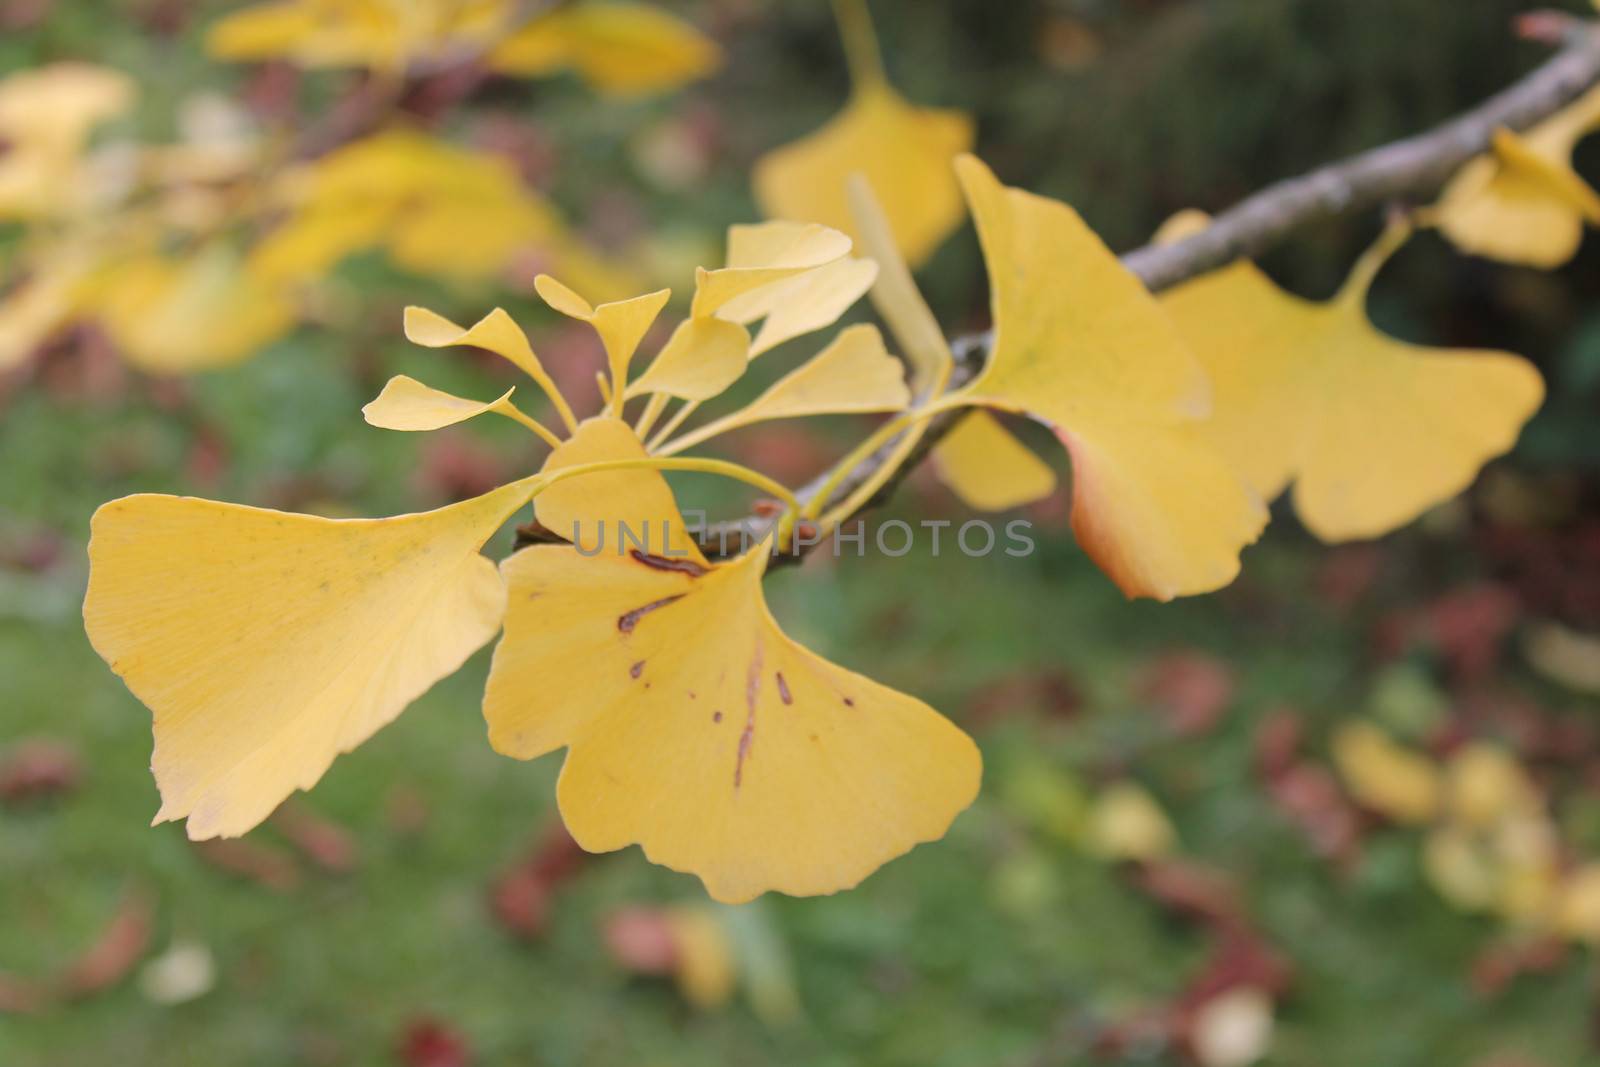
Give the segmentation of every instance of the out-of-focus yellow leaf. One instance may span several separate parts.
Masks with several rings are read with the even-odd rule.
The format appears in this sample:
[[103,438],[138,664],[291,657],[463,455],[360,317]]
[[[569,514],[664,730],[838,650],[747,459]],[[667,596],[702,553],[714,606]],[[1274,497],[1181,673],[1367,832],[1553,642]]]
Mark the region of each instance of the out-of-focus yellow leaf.
[[1565,880],[1561,888],[1556,920],[1558,927],[1566,936],[1592,944],[1600,944],[1600,863],[1590,862],[1573,871]]
[[[586,555],[623,556],[633,549],[673,562],[703,566],[706,561],[684,524],[668,484],[659,472],[645,468],[588,473],[551,484],[535,500],[535,513],[541,524],[582,548]],[[614,417],[600,416],[583,421],[575,434],[549,455],[541,472],[592,463],[646,459],[645,449],[631,427]],[[622,533],[623,526],[634,536],[632,541]]]
[[1408,522],[1467,487],[1485,462],[1513,447],[1521,427],[1543,401],[1543,383],[1535,367],[1511,354],[1430,348],[1400,342],[1379,332],[1365,315],[1366,290],[1388,251],[1380,246],[1360,263],[1341,294],[1329,303],[1311,303],[1280,290],[1252,263],[1238,263],[1164,293],[1161,303],[1212,377],[1214,406],[1204,433],[1263,498],[1274,498],[1293,480],[1295,507],[1304,524],[1329,543],[1377,536]]
[[507,404],[515,390],[510,388],[497,400],[485,402],[473,401],[432,388],[408,376],[398,375],[390,379],[378,397],[361,408],[365,420],[373,426],[400,431],[430,431],[453,425],[498,409]]
[[689,24],[654,5],[613,0],[586,0],[557,6],[501,41],[489,54],[488,63],[496,72],[517,76],[547,76],[570,69],[600,92],[627,97],[668,91],[708,76],[722,65],[722,53],[718,45]]
[[484,707],[495,749],[525,760],[567,746],[557,794],[563,817],[576,840],[590,851],[610,851],[638,842],[652,861],[700,876],[712,898],[743,902],[769,891],[812,896],[852,887],[883,863],[923,841],[938,839],[976,794],[981,762],[971,739],[926,705],[821,659],[784,636],[765,605],[760,583],[768,556],[764,544],[739,559],[711,568],[673,566],[607,553],[583,560],[573,548],[535,545],[502,564],[510,588],[506,635],[496,651]]
[[1532,666],[1545,677],[1575,692],[1600,695],[1600,636],[1584,634],[1546,620],[1530,627],[1523,644],[1524,653]]
[[65,62],[19,72],[0,81],[0,155],[0,221],[75,215],[87,209],[97,190],[96,176],[85,169],[84,148],[95,126],[128,110],[137,94],[132,80],[118,71],[83,63]]
[[949,169],[952,158],[971,148],[975,131],[971,117],[958,111],[915,107],[884,81],[876,80],[856,84],[844,110],[821,128],[800,140],[770,152],[757,161],[753,174],[756,196],[768,217],[815,221],[857,237],[848,201],[847,180],[855,173],[863,174],[883,207],[895,242],[912,266],[922,264],[962,220],[962,197]]
[[183,374],[239,362],[291,331],[298,317],[294,301],[282,289],[263,282],[243,270],[235,253],[215,245],[182,259],[157,253],[122,261],[92,283],[85,298],[87,310],[96,316],[130,364],[152,373]]
[[77,310],[83,283],[89,272],[88,264],[79,256],[69,254],[48,259],[37,264],[33,274],[0,299],[0,370],[19,364],[70,321]]
[[1452,817],[1469,826],[1486,827],[1508,817],[1526,813],[1537,805],[1537,796],[1532,783],[1510,752],[1501,746],[1484,742],[1476,742],[1465,746],[1451,756],[1446,765],[1447,808]]
[[1440,810],[1443,787],[1438,769],[1425,757],[1395,742],[1379,728],[1367,722],[1352,722],[1340,728],[1333,738],[1332,751],[1335,763],[1351,794],[1359,804],[1396,822],[1416,825],[1431,820]]
[[1437,892],[1455,907],[1468,912],[1486,911],[1493,907],[1501,891],[1501,873],[1493,857],[1480,837],[1464,827],[1446,826],[1431,831],[1424,844],[1423,867],[1426,876]]
[[965,415],[955,429],[935,447],[932,456],[938,476],[967,506],[980,511],[1005,511],[1046,498],[1055,492],[1057,480],[1053,469],[987,412],[975,411]]
[[666,919],[676,950],[675,980],[685,999],[698,1010],[709,1011],[724,1007],[733,994],[738,971],[732,943],[727,930],[717,915],[705,907],[680,907],[667,910]]
[[1600,89],[1595,89],[1521,136],[1504,129],[1495,132],[1492,153],[1470,162],[1449,183],[1432,213],[1441,232],[1462,251],[1503,261],[1549,269],[1565,264],[1578,250],[1585,223],[1600,224],[1600,197],[1572,168],[1572,154],[1577,143],[1600,124]]
[[291,792],[314,785],[338,755],[359,745],[490,638],[498,628],[506,594],[493,565],[478,553],[484,543],[528,497],[531,487],[524,481],[437,511],[381,520],[332,520],[188,498],[145,495],[115,500],[98,510],[93,520],[85,624],[92,645],[154,714],[154,771],[163,801],[157,821],[186,818],[193,839],[240,835],[262,821]]
[[425,276],[464,281],[487,281],[506,271],[524,254],[535,250],[574,283],[608,297],[635,287],[629,271],[608,263],[584,246],[545,199],[525,186],[509,161],[459,147],[415,131],[399,128],[382,132],[338,149],[283,176],[272,193],[287,215],[284,222],[266,236],[252,257],[252,270],[270,280],[316,281],[346,257],[367,248],[383,247],[399,267]]
[[280,57],[307,68],[359,66],[394,72],[415,60],[440,58],[451,51],[485,47],[507,29],[512,7],[506,0],[279,0],[234,11],[212,26],[207,37],[207,50],[218,59],[249,62]]
[[1177,839],[1171,823],[1153,797],[1142,787],[1132,781],[1121,781],[1109,786],[1095,798],[1088,817],[1088,844],[1093,851],[1106,858],[1118,860],[1144,860],[1156,858],[1171,851]]
[[984,371],[958,394],[974,403],[1029,414],[1049,424],[1066,445],[1073,462],[1073,526],[1081,545],[1129,596],[1173,597],[1218,589],[1237,576],[1241,549],[1258,537],[1268,518],[1264,507],[1201,432],[1210,405],[1207,378],[1156,301],[1067,205],[1002,186],[979,160],[964,156],[956,165],[978,228],[989,272],[995,329],[994,347]]

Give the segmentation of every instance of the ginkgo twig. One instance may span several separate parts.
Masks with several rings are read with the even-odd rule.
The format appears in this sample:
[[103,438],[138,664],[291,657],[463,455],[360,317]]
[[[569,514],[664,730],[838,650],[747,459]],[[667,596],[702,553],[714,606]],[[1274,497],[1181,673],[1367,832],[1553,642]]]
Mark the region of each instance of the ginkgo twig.
[[[1554,56],[1507,89],[1474,108],[1424,133],[1376,148],[1263,189],[1216,216],[1208,227],[1174,243],[1146,245],[1122,257],[1122,261],[1153,293],[1165,290],[1241,259],[1256,256],[1307,225],[1411,197],[1424,197],[1438,190],[1461,166],[1490,150],[1494,132],[1501,127],[1520,132],[1550,117],[1600,81],[1600,36],[1591,23],[1574,20],[1567,28],[1564,47]],[[855,498],[858,490],[872,482],[882,483],[853,509],[857,513],[887,497],[956,425],[965,411],[944,412],[922,424],[920,441],[901,459],[900,437],[888,440],[847,469],[841,464],[800,490],[799,495],[809,511],[825,510]],[[987,333],[957,338],[952,342],[955,364],[952,386],[957,387],[980,369],[993,337]],[[799,552],[777,556],[774,565],[797,561]],[[823,491],[828,499],[814,508],[811,500]],[[716,524],[706,531],[713,541],[723,528]],[[885,477],[883,467],[894,464],[895,469]],[[729,530],[752,520],[747,519],[728,525]]]

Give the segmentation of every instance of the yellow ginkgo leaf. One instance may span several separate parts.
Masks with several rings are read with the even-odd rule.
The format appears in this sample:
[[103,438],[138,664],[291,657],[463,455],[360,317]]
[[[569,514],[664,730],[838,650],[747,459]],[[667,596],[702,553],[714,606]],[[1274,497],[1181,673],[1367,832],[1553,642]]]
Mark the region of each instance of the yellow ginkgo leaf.
[[911,368],[911,387],[918,400],[943,389],[953,366],[953,354],[943,331],[916,285],[909,268],[893,238],[888,219],[863,175],[855,174],[848,183],[849,205],[858,235],[858,245],[877,265],[877,273],[870,294],[874,306],[887,325]]
[[756,196],[768,217],[816,221],[857,237],[847,196],[847,182],[853,174],[862,173],[884,206],[895,243],[913,266],[921,264],[962,220],[962,196],[948,169],[952,158],[972,148],[975,127],[970,117],[960,111],[915,107],[886,81],[864,2],[853,0],[839,9],[854,84],[846,107],[824,126],[800,140],[772,151],[756,162],[753,175]]
[[32,354],[57,331],[66,325],[75,314],[88,268],[82,257],[70,254],[48,259],[38,264],[33,274],[18,284],[0,300],[0,370],[15,366]]
[[1365,301],[1372,277],[1400,235],[1396,230],[1358,265],[1342,292],[1330,303],[1312,303],[1281,291],[1252,263],[1239,263],[1164,293],[1162,304],[1213,378],[1213,416],[1204,430],[1234,468],[1264,498],[1276,497],[1292,479],[1296,511],[1312,533],[1329,542],[1379,536],[1466,488],[1484,463],[1512,447],[1521,428],[1543,400],[1543,382],[1534,366],[1511,354],[1429,348],[1398,341],[1379,332],[1366,316]]
[[685,999],[697,1009],[709,1011],[723,1007],[734,993],[738,976],[738,962],[735,946],[722,916],[705,906],[690,906],[668,909],[664,916],[676,949],[675,979]]
[[503,309],[496,308],[468,330],[425,308],[411,306],[404,309],[404,333],[410,342],[429,348],[468,346],[480,348],[498,355],[522,370],[544,390],[569,428],[577,426],[575,417],[559,389],[534,352],[524,332]]
[[727,431],[765,421],[828,414],[898,411],[908,406],[911,397],[903,377],[903,365],[889,354],[876,327],[864,324],[846,328],[823,351],[776,382],[747,406],[682,436],[657,454],[674,455]]
[[714,317],[693,317],[681,322],[647,369],[627,387],[623,397],[660,393],[690,401],[702,401],[719,395],[743,375],[748,365],[750,346],[749,334],[743,326]]
[[[535,513],[540,523],[557,535],[580,547],[585,556],[604,555],[622,556],[635,550],[673,563],[705,564],[704,558],[681,517],[669,486],[659,472],[645,469],[590,472],[550,484],[535,500]],[[541,473],[584,464],[646,459],[646,451],[631,427],[615,417],[599,416],[585,420],[574,435],[549,455]]]
[[1001,185],[980,161],[963,156],[957,169],[978,227],[990,278],[994,320],[994,348],[983,371],[957,395],[978,404],[1027,413],[1050,425],[1067,447],[1073,463],[1073,528],[1082,546],[1128,595],[1165,598],[1219,589],[1238,574],[1240,550],[1260,535],[1267,510],[1200,432],[1210,405],[1206,377],[1160,306],[1071,209],[1063,204]]
[[1462,251],[1508,262],[1543,268],[1556,268],[1571,259],[1581,243],[1584,224],[1600,224],[1600,197],[1572,168],[1572,153],[1578,142],[1600,124],[1600,89],[1595,89],[1521,136],[1504,129],[1495,132],[1492,153],[1469,162],[1451,181],[1431,213],[1441,232]]
[[488,66],[499,73],[523,76],[548,76],[567,69],[575,72],[597,90],[619,96],[632,96],[667,91],[707,76],[721,65],[722,55],[717,45],[689,24],[654,5],[616,0],[588,0],[557,6],[504,39],[489,53]]
[[546,274],[535,278],[536,290],[549,306],[563,314],[589,323],[600,337],[607,356],[613,390],[619,392],[626,383],[629,365],[639,345],[670,297],[670,290],[664,289],[632,298],[593,306],[571,289]]
[[939,477],[967,506],[979,511],[1004,511],[1043,499],[1053,494],[1058,484],[1053,469],[987,412],[975,411],[963,416],[961,422],[934,449],[932,456]]
[[746,325],[758,319],[764,320],[751,346],[749,356],[754,358],[787,341],[832,325],[871,288],[877,273],[877,265],[871,261],[846,257],[788,279],[764,287],[724,307],[718,317]]
[[514,388],[508,390],[496,400],[487,402],[472,401],[430,387],[408,376],[399,375],[390,379],[378,397],[362,408],[363,417],[371,425],[387,429],[405,431],[430,431],[459,423],[489,412],[500,410],[509,404]]
[[1592,944],[1600,944],[1600,863],[1590,861],[1569,874],[1561,887],[1556,916],[1557,927],[1567,936]]
[[285,290],[262,282],[243,269],[238,257],[230,250],[217,245],[180,258],[158,253],[122,261],[89,286],[85,299],[86,309],[98,319],[129,363],[152,373],[182,374],[239,362],[291,331],[298,317],[296,304]]
[[1431,830],[1423,847],[1423,870],[1432,886],[1453,906],[1468,912],[1488,910],[1494,905],[1502,890],[1502,871],[1483,839],[1464,827],[1449,825]]
[[157,821],[187,818],[191,838],[240,835],[262,821],[293,791],[311,787],[339,754],[360,744],[496,633],[506,598],[501,579],[479,548],[528,498],[531,484],[522,481],[438,511],[378,520],[332,520],[188,498],[144,495],[112,501],[93,516],[85,623],[93,646],[154,714],[154,772],[163,799]]
[[812,223],[778,221],[760,224],[730,226],[726,267],[715,271],[698,270],[692,312],[695,317],[716,315],[739,324],[749,323],[771,312],[775,305],[773,286],[841,260],[850,252],[851,239],[836,229]]
[[1440,809],[1442,786],[1438,769],[1425,757],[1395,742],[1379,728],[1367,722],[1353,722],[1342,727],[1333,738],[1332,751],[1335,763],[1355,800],[1363,806],[1400,823],[1414,824],[1429,821]]
[[764,545],[729,563],[707,569],[605,554],[585,560],[572,548],[536,545],[502,564],[509,586],[506,636],[496,650],[485,703],[491,743],[498,751],[527,760],[565,746],[569,750],[558,784],[558,803],[570,833],[588,851],[610,851],[638,842],[652,861],[700,876],[712,898],[743,902],[769,891],[812,896],[852,887],[882,864],[917,844],[939,838],[976,795],[980,774],[979,751],[960,730],[923,703],[827,662],[789,639],[771,617],[760,588],[768,554]]

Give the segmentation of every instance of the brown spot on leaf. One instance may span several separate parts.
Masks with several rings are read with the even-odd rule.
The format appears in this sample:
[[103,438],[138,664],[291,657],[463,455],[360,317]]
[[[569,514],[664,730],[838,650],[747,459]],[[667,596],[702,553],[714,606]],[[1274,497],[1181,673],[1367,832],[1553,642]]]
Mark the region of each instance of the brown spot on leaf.
[[785,705],[793,705],[793,700],[792,696],[782,672],[775,672],[776,683],[780,698]]
[[764,650],[758,640],[747,675],[746,688],[747,718],[739,740],[734,781],[736,791],[742,784],[742,768],[753,747],[756,707],[759,694],[761,672]]
[[636,561],[654,569],[671,572],[685,573],[697,577],[707,574],[707,568],[691,559],[660,556],[646,553],[638,549],[632,549],[630,554]]
[[713,713],[713,723],[720,723],[724,717],[720,710]]
[[653,611],[668,605],[682,598],[686,594],[677,594],[647,604],[627,612],[619,617],[617,623],[618,630],[623,633],[630,633],[634,630],[641,618]]
[[632,664],[629,670],[630,677],[634,679],[639,679],[645,665],[645,661],[641,660]]
[[843,698],[843,702],[846,706],[850,707],[854,707],[855,703],[853,699],[847,696]]

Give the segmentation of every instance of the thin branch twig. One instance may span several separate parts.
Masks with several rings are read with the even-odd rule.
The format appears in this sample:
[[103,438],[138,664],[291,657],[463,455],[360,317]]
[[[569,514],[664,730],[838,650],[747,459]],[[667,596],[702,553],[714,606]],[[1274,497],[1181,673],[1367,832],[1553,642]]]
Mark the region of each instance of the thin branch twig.
[[[1122,257],[1123,263],[1155,293],[1271,248],[1298,229],[1319,221],[1376,207],[1394,199],[1431,195],[1465,164],[1488,150],[1497,127],[1523,131],[1554,114],[1600,81],[1600,32],[1574,19],[1563,49],[1509,88],[1475,108],[1423,134],[1376,148],[1303,175],[1273,184],[1215,217],[1206,229],[1170,245],[1146,245]],[[884,501],[961,418],[961,411],[933,418],[915,452],[862,510]],[[955,386],[971,378],[983,364],[993,337],[987,333],[955,339]],[[843,501],[877,471],[894,449],[893,441],[863,462],[834,490],[833,501]],[[711,527],[707,544],[738,545],[737,522]],[[773,565],[796,561],[803,551],[776,556]],[[820,480],[798,494],[804,501],[820,484]]]

